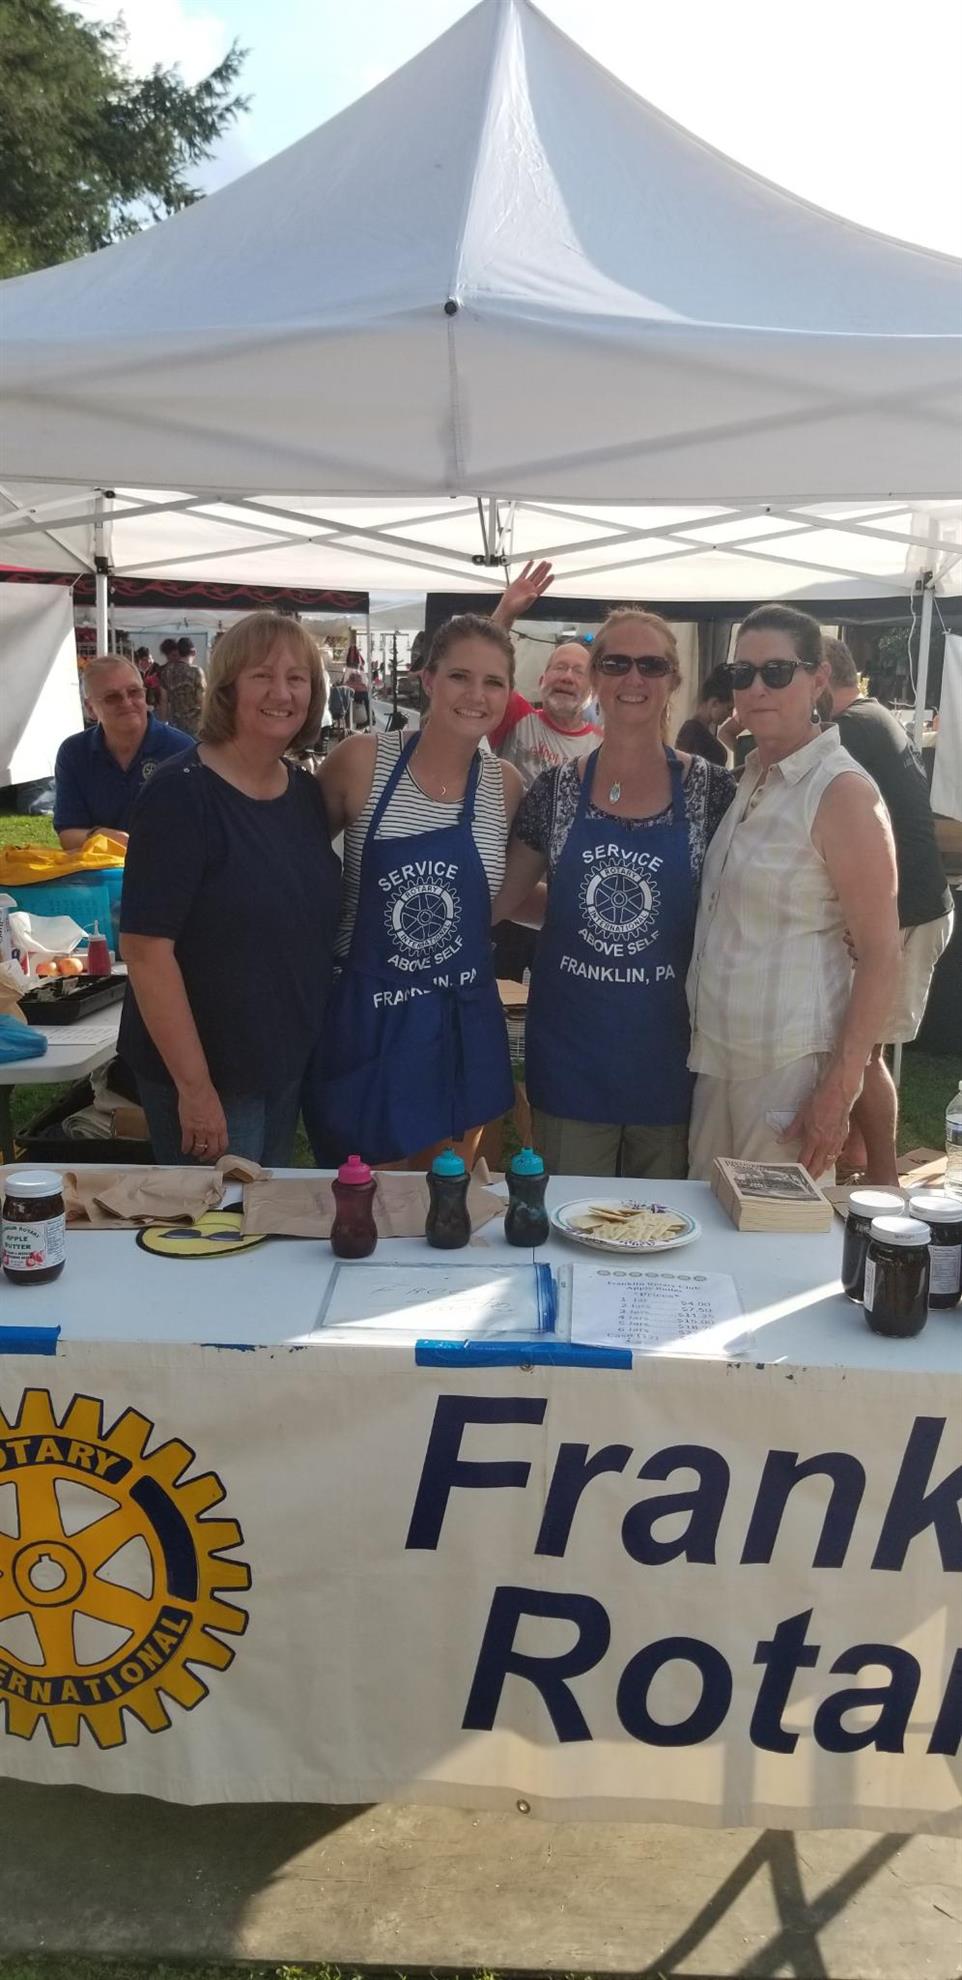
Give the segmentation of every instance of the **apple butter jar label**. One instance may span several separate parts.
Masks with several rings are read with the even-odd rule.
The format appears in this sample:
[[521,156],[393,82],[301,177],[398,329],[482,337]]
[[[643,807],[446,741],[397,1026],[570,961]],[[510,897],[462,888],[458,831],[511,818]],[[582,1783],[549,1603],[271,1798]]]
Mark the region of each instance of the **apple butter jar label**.
[[64,1217],[60,1216],[34,1223],[6,1223],[3,1228],[2,1264],[4,1268],[25,1276],[63,1263],[66,1251]]
[[6,1182],[0,1224],[0,1261],[4,1274],[18,1285],[49,1282],[62,1271],[66,1254],[66,1226],[62,1179],[54,1172],[22,1170],[9,1172]]

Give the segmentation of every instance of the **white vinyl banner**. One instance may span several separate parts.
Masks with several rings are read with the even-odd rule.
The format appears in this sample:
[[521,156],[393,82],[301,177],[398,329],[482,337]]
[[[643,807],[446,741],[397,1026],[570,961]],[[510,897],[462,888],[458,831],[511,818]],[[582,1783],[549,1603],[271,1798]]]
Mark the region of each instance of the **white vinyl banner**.
[[232,1349],[65,1344],[55,1356],[7,1355],[0,1362],[0,1762],[8,1776],[179,1800],[430,1801],[543,1815],[733,1824],[949,1830],[958,1824],[962,1667],[958,1639],[962,1472],[958,1428],[946,1423],[946,1384],[918,1375],[648,1359],[633,1368],[417,1365],[411,1350],[355,1347]]

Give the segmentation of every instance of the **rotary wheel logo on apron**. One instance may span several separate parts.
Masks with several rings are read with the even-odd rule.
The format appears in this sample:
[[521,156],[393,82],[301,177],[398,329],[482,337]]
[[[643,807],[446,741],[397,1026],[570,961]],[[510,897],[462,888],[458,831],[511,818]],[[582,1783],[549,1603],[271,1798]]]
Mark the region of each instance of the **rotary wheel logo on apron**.
[[656,938],[661,897],[656,884],[628,861],[615,860],[595,870],[582,882],[579,900],[582,917],[596,934],[610,941],[631,942],[633,953],[645,948]]
[[236,1521],[208,1516],[226,1495],[216,1473],[186,1477],[196,1453],[176,1438],[146,1450],[155,1425],[134,1409],[127,1409],[105,1433],[101,1401],[77,1395],[58,1422],[48,1390],[27,1390],[14,1424],[0,1415],[0,1690],[8,1734],[30,1740],[42,1719],[53,1746],[78,1746],[82,1720],[100,1748],[119,1747],[127,1740],[123,1714],[127,1710],[152,1734],[170,1728],[165,1698],[189,1711],[208,1695],[193,1665],[225,1671],[235,1654],[221,1636],[245,1632],[248,1613],[221,1597],[251,1588],[247,1563],[228,1557],[244,1538]]
[[[405,956],[426,962],[443,950],[449,957],[461,945],[457,932],[462,912],[459,897],[443,885],[417,880],[396,890],[388,901],[385,911],[385,922],[391,940]],[[455,937],[455,950],[450,947]]]

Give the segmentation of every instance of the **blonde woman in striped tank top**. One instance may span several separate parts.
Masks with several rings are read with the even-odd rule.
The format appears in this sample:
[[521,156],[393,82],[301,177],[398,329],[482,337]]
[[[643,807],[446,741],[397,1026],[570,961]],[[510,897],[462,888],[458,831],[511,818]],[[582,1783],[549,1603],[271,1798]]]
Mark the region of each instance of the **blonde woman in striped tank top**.
[[424,1169],[439,1146],[454,1140],[470,1166],[483,1126],[510,1108],[514,1093],[505,1024],[492,965],[491,904],[503,878],[507,840],[523,787],[518,770],[479,748],[487,733],[502,719],[513,682],[514,652],[507,633],[493,620],[464,614],[438,629],[422,677],[431,715],[421,732],[348,738],[324,763],[319,773],[333,834],[345,834],[345,906],[336,946],[339,961],[319,1059],[305,1093],[304,1112],[315,1149],[357,1151],[369,1161]]
[[732,670],[736,718],[756,738],[739,789],[706,854],[688,987],[692,1029],[691,1067],[696,1073],[690,1136],[690,1175],[708,1180],[717,1155],[762,1161],[801,1161],[815,1178],[828,1176],[844,1143],[865,1067],[888,1009],[899,958],[896,861],[888,815],[874,783],[842,746],[834,726],[822,732],[814,708],[830,677],[817,621],[788,606],[761,606],[741,624]]

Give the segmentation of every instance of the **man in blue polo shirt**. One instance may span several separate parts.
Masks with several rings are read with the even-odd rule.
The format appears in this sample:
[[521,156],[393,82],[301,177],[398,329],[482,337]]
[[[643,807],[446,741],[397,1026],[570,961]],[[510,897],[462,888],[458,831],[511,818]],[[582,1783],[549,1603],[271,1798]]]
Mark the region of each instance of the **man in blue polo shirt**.
[[99,829],[126,840],[136,795],[161,762],[194,747],[191,736],[161,721],[148,711],[143,680],[133,662],[109,654],[90,660],[84,674],[84,696],[97,724],[64,740],[56,758],[54,825],[64,850],[74,850]]

